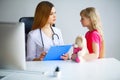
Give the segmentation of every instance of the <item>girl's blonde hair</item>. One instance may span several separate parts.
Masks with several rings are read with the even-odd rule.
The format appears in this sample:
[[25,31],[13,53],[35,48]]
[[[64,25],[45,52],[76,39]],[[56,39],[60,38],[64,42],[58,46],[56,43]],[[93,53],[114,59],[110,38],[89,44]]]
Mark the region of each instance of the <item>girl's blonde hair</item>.
[[80,12],[80,15],[88,18],[91,20],[92,28],[97,30],[101,35],[102,41],[102,47],[100,48],[102,48],[100,52],[101,54],[99,56],[100,58],[104,57],[104,41],[103,34],[102,25],[100,20],[100,16],[96,9],[93,7],[89,7],[84,9]]

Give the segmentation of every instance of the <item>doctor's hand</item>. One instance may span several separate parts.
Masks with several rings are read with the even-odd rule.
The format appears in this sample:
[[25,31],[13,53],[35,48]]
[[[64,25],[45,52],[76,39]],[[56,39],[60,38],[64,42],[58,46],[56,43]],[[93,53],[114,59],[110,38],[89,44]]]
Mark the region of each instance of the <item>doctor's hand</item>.
[[34,58],[33,61],[42,61],[46,54],[46,52],[42,52],[39,57],[40,58]]
[[66,60],[70,59],[69,58],[69,57],[68,53],[63,55],[62,54],[61,59]]
[[42,52],[40,55],[39,59],[41,60],[39,61],[42,61],[47,53],[46,52]]

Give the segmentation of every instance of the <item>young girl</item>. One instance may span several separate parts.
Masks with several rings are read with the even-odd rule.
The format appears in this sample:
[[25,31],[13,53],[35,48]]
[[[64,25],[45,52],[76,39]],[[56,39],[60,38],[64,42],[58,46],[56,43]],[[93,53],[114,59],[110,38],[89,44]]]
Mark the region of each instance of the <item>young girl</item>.
[[[89,7],[85,9],[83,9],[80,13],[81,19],[81,23],[83,27],[87,27],[89,31],[87,33],[86,31],[85,37],[87,42],[87,46],[89,53],[90,54],[86,54],[83,56],[82,57],[84,60],[89,61],[100,58],[103,58],[104,56],[104,41],[102,29],[101,30],[102,26],[100,20],[100,18],[95,8],[93,7]],[[72,54],[72,58],[71,56],[72,59],[76,58],[76,54]]]
[[[54,27],[51,26],[54,24],[55,24],[56,18],[56,11],[54,6],[51,2],[47,1],[43,1],[41,2],[37,5],[35,13],[34,20],[32,28],[32,32],[31,30],[28,35],[27,46],[27,60],[30,61],[39,61],[43,60],[44,57],[51,46],[58,45],[62,45],[64,44],[61,32],[58,28]],[[68,58],[68,54],[63,55],[65,56],[61,56],[61,57],[63,60],[67,60]]]

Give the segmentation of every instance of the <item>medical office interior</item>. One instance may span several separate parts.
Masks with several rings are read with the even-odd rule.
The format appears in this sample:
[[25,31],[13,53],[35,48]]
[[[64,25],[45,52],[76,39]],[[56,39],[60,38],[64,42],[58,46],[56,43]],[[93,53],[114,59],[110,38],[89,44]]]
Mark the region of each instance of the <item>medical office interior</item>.
[[[118,0],[82,0],[48,0],[51,1],[55,6],[57,14],[56,27],[60,28],[63,34],[63,38],[65,43],[68,44],[74,43],[75,37],[80,34],[83,35],[84,35],[87,30],[86,28],[83,28],[80,22],[80,16],[79,14],[82,9],[88,7],[92,6],[93,7],[97,8],[98,12],[99,11],[101,19],[103,26],[104,35],[105,39],[105,57],[113,57],[119,60],[120,60],[120,48],[119,50],[120,43],[120,39],[119,35],[120,33],[119,29],[120,23],[119,21],[120,17],[120,10],[119,5],[120,1]],[[34,15],[35,8],[38,3],[43,0],[0,0],[0,21],[13,22],[18,22],[21,17],[33,17]]]
[[[98,11],[100,13],[100,17],[102,22],[104,35],[105,43],[105,58],[103,59],[99,59],[90,63],[89,62],[84,64],[77,64],[69,60],[67,61],[59,61],[47,62],[41,61],[37,62],[37,63],[33,61],[29,62],[23,61],[27,64],[27,68],[23,73],[18,71],[12,71],[12,75],[9,70],[8,73],[6,73],[6,69],[5,71],[1,69],[0,70],[0,80],[1,80],[1,78],[6,76],[6,74],[8,75],[6,79],[4,77],[2,80],[48,80],[59,80],[54,78],[48,77],[48,73],[49,74],[51,75],[56,66],[59,65],[61,71],[62,71],[60,80],[120,80],[119,73],[120,75],[120,69],[119,71],[120,65],[120,39],[119,35],[120,33],[119,29],[120,25],[120,21],[119,23],[120,17],[120,4],[119,6],[120,0],[46,0],[51,2],[55,5],[57,19],[56,20],[55,27],[58,27],[62,32],[63,37],[65,44],[73,44],[77,35],[85,35],[86,31],[88,30],[87,28],[83,28],[80,22],[80,11],[85,8],[88,7],[95,7]],[[34,15],[35,9],[38,3],[45,0],[1,0],[0,1],[0,22],[19,22],[20,17],[33,17]],[[11,78],[8,74],[12,76]],[[5,74],[5,76],[2,75]]]

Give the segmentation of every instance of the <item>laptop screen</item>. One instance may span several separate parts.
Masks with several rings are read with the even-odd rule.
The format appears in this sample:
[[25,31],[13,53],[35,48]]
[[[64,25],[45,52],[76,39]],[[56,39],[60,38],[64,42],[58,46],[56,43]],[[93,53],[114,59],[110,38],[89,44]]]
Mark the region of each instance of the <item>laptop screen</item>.
[[14,69],[25,70],[26,66],[25,55],[25,36],[24,27],[24,23],[12,22],[11,23],[5,22],[0,22],[0,68],[10,69]]

